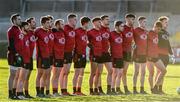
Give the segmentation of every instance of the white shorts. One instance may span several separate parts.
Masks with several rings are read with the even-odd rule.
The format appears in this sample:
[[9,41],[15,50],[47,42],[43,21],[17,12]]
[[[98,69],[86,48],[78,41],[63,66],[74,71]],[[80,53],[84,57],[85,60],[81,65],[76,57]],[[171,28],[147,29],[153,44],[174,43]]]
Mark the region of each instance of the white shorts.
[[10,69],[13,70],[18,70],[20,67],[11,66],[10,64]]

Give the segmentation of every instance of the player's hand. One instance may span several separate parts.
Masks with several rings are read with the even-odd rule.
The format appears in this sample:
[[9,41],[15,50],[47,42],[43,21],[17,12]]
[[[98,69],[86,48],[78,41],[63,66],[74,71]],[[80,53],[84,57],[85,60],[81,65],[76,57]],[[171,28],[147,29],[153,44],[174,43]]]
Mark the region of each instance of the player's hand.
[[174,55],[170,55],[171,61],[172,59],[172,64],[175,64],[176,60]]

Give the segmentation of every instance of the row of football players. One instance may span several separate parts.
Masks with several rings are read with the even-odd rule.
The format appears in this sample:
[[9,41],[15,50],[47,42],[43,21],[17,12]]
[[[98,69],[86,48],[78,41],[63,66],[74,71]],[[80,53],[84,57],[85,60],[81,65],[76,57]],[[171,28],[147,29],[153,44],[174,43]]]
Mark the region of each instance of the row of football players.
[[[169,61],[169,55],[173,55],[169,41],[169,35],[166,30],[168,21],[168,18],[164,16],[160,17],[158,21],[155,22],[152,30],[148,31],[146,25],[147,20],[145,16],[141,16],[137,19],[139,26],[134,28],[135,15],[131,14],[127,14],[125,17],[125,23],[121,21],[114,21],[114,29],[110,32],[109,25],[109,18],[106,14],[100,17],[94,17],[92,20],[88,17],[81,17],[80,22],[81,26],[76,29],[77,19],[77,14],[69,14],[67,17],[68,24],[64,25],[64,20],[58,19],[53,22],[54,18],[49,15],[41,17],[40,21],[41,25],[40,27],[36,28],[36,22],[34,17],[28,18],[25,22],[21,22],[21,17],[17,13],[11,16],[12,25],[8,31],[8,38],[9,42],[8,53],[8,61],[10,66],[9,87],[9,98],[13,99],[15,98],[19,99],[32,98],[29,94],[28,89],[30,75],[33,68],[33,62],[32,57],[35,46],[37,50],[37,66],[36,87],[37,97],[48,97],[52,96],[49,91],[50,87],[50,83],[52,83],[53,96],[59,96],[58,87],[60,85],[62,95],[71,95],[67,90],[69,73],[72,62],[74,62],[74,66],[73,89],[73,95],[86,95],[81,92],[81,90],[84,72],[84,68],[86,67],[86,59],[87,47],[90,47],[90,60],[91,70],[89,79],[90,95],[103,95],[105,94],[102,88],[101,81],[101,76],[103,69],[103,64],[107,70],[107,94],[112,95],[123,94],[120,88],[120,83],[122,78],[125,94],[131,94],[127,86],[127,70],[130,62],[134,60],[135,64],[133,79],[133,93],[138,94],[136,87],[137,79],[140,71],[141,71],[140,80],[140,94],[147,94],[144,89],[145,71],[147,65],[150,73],[149,76],[149,82],[152,93],[160,94],[164,93],[162,90],[163,79],[166,73],[166,68]],[[155,81],[153,80],[154,70],[154,66],[156,66],[158,70]],[[92,22],[93,28],[89,30],[90,23]],[[132,48],[132,43],[134,44]]]

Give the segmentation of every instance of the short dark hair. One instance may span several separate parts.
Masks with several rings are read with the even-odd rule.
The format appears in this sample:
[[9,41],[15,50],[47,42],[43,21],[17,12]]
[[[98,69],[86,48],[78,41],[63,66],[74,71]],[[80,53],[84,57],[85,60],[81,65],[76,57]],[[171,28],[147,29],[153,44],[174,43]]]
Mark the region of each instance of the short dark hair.
[[139,16],[138,18],[138,22],[139,21],[146,19],[147,18],[143,16]]
[[90,22],[90,18],[85,16],[83,17],[81,17],[80,21],[81,25],[85,25],[83,24]]
[[54,23],[54,24],[56,27],[59,23],[60,25],[61,20],[63,22],[65,20],[61,19],[56,19]]
[[104,20],[106,17],[110,17],[107,15],[103,15],[99,18],[101,18],[101,20]]
[[25,21],[29,23],[32,23],[30,22],[36,18],[34,17],[30,17],[25,20]]
[[122,24],[124,23],[121,21],[114,21],[114,26],[116,27],[121,25]]
[[126,13],[125,18],[135,18],[137,17],[133,14],[127,14]]
[[77,15],[73,13],[69,13],[71,14],[68,14],[67,18],[70,19],[76,17],[77,17]]
[[160,21],[156,21],[154,24],[154,26],[162,28],[163,26],[161,22]]
[[10,19],[13,24],[14,22],[13,21],[17,19],[18,15],[19,17],[20,15],[16,13],[16,14],[11,15],[11,18]]
[[21,22],[21,24],[20,28],[22,28],[29,24],[28,22]]
[[166,16],[162,16],[157,19],[161,22],[164,20],[168,20],[170,19]]
[[51,15],[50,15],[45,16],[51,20],[53,20],[55,18]]
[[50,21],[48,20],[50,19],[45,16],[42,16],[40,20],[41,24],[42,24],[46,23],[46,21]]
[[92,22],[98,21],[102,19],[99,17],[94,17],[92,20]]

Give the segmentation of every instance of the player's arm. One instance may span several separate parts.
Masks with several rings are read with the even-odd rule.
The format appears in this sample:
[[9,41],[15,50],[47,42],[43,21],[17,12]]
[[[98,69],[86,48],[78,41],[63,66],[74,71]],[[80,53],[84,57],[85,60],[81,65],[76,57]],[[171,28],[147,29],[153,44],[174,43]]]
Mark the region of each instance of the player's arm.
[[[11,50],[16,52],[16,50],[14,44],[14,38],[9,36],[9,45],[8,50]],[[8,35],[14,35],[9,33],[12,33],[11,29],[8,33]]]
[[87,45],[91,50],[93,46],[92,47],[91,39],[90,32],[87,32],[88,39],[87,42],[88,40]]

